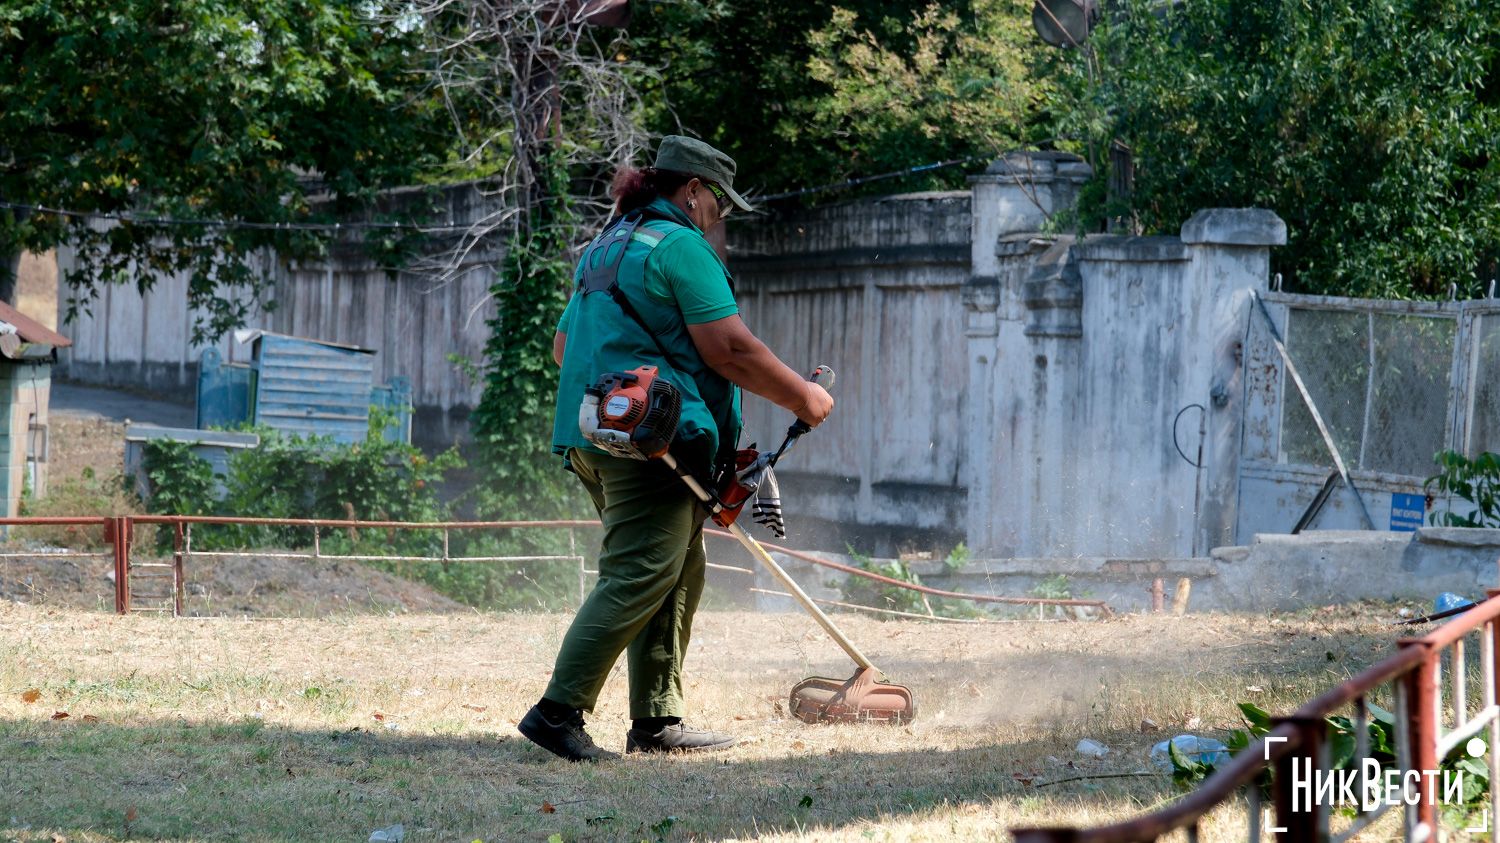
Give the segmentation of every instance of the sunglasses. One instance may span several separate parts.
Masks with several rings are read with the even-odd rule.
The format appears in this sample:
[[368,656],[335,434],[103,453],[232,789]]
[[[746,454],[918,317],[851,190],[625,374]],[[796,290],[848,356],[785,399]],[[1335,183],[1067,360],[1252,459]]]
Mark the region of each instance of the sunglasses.
[[733,201],[729,198],[728,194],[712,182],[703,181],[705,186],[715,198],[718,206],[719,215],[719,219],[722,220],[728,217],[735,207]]

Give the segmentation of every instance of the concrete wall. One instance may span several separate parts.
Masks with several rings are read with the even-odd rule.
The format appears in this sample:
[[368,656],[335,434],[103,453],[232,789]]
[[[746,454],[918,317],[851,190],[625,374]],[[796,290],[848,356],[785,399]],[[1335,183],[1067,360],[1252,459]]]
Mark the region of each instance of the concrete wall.
[[[1240,352],[1250,301],[1248,291],[1266,287],[1270,246],[1286,241],[1284,224],[1267,211],[1218,209],[1193,216],[1179,237],[1061,236],[1021,233],[974,244],[976,272],[966,288],[969,393],[989,399],[971,414],[968,429],[972,444],[969,549],[983,556],[1192,556],[1233,540],[1241,417]],[[975,183],[975,205],[1003,209],[1049,187],[1046,182],[1021,183],[1017,165],[1001,161]]]
[[[794,367],[828,363],[840,373],[835,414],[784,466],[791,541],[798,546],[840,551],[846,542],[874,552],[949,547],[963,540],[976,556],[1193,556],[1234,539],[1242,399],[1240,353],[1252,289],[1265,290],[1270,247],[1286,240],[1284,224],[1266,211],[1221,209],[1196,215],[1177,237],[1072,236],[1046,232],[1056,211],[1070,207],[1090,170],[1072,155],[1036,153],[1008,156],[974,179],[972,192],[891,197],[778,216],[729,230],[730,259],[750,326]],[[747,414],[750,435],[764,443],[778,439],[787,415],[752,399]],[[1192,405],[1178,427],[1178,443],[1195,462],[1201,439],[1203,470],[1178,455],[1171,433],[1177,413]]]
[[[1016,596],[1030,594],[1043,581],[1064,575],[1071,597],[1103,600],[1115,612],[1149,611],[1152,581],[1162,578],[1168,606],[1179,579],[1190,579],[1189,611],[1272,611],[1367,600],[1415,602],[1430,611],[1436,595],[1449,591],[1477,601],[1500,582],[1500,529],[1424,528],[1413,533],[1366,531],[1311,531],[1296,535],[1261,534],[1243,546],[1221,548],[1202,558],[1126,558],[1089,555],[1071,558],[975,559],[957,571],[948,571],[940,561],[908,563],[926,585],[967,593]],[[839,587],[847,574],[778,555],[778,559],[808,592],[819,598],[843,599]],[[757,604],[771,610],[800,611],[789,598],[762,597]],[[762,573],[757,575],[757,585],[768,590],[784,590]],[[832,561],[853,564],[850,556],[821,554]],[[1036,608],[1012,610],[1035,617]]]
[[[499,256],[492,243],[469,251],[450,278],[441,281],[428,272],[387,273],[359,244],[335,245],[323,260],[296,263],[264,257],[265,270],[274,280],[274,310],[256,312],[245,326],[376,349],[375,382],[403,375],[411,380],[415,412],[413,440],[430,445],[448,444],[464,434],[468,412],[477,402],[481,387],[447,359],[451,353],[479,362],[488,333],[486,322],[495,312],[487,294]],[[187,308],[187,276],[164,277],[144,296],[131,285],[105,285],[88,311],[64,330],[76,344],[60,352],[58,377],[86,383],[141,388],[192,403],[202,346],[191,343],[193,314]],[[439,217],[461,225],[489,212],[487,201],[472,185],[447,190],[442,196],[448,207]],[[250,350],[226,336],[214,344],[227,360],[247,361]],[[426,252],[434,259],[456,245],[450,237],[435,235]],[[70,251],[61,249],[57,261],[64,277],[74,262]]]
[[[790,366],[809,371],[818,364],[831,365],[837,373],[835,414],[788,457],[778,471],[788,491],[790,541],[797,546],[843,548],[846,541],[869,547],[962,542],[968,495],[963,475],[967,442],[963,425],[969,397],[965,388],[961,290],[969,275],[971,227],[970,194],[966,192],[903,195],[779,215],[733,226],[728,233],[729,261],[747,324]],[[746,399],[746,438],[774,448],[784,434],[791,415],[757,398]]]

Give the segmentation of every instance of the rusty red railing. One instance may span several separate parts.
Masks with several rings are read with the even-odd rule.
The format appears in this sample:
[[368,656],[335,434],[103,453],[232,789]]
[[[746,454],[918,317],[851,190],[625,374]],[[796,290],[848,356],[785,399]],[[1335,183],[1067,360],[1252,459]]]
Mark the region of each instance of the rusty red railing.
[[[1500,785],[1500,675],[1496,669],[1496,654],[1500,649],[1500,590],[1490,590],[1486,600],[1426,636],[1396,641],[1398,652],[1296,709],[1290,716],[1275,718],[1272,731],[1232,758],[1194,791],[1162,810],[1124,822],[1093,828],[1047,827],[1011,829],[1016,843],[1147,843],[1177,831],[1185,831],[1188,843],[1198,843],[1200,820],[1243,794],[1248,804],[1246,840],[1259,843],[1268,830],[1274,839],[1295,842],[1342,843],[1359,835],[1394,806],[1404,807],[1404,838],[1419,843],[1438,837],[1439,776],[1426,774],[1464,743],[1488,729],[1489,808],[1482,816],[1483,826],[1462,830],[1490,832],[1492,840],[1500,840],[1500,819],[1493,810]],[[1388,785],[1391,770],[1400,784],[1399,799],[1383,789],[1380,798],[1367,800],[1362,784],[1354,818],[1336,833],[1331,830],[1331,804],[1317,804],[1319,794],[1293,791],[1299,781],[1317,781],[1316,774],[1331,775],[1327,717],[1352,709],[1356,747],[1352,764],[1360,768],[1371,755],[1370,737],[1371,697],[1387,690],[1394,701],[1395,760],[1380,776]],[[1470,662],[1465,641],[1478,637],[1479,699],[1475,706],[1469,696]],[[1264,826],[1259,784],[1271,773],[1275,821]],[[1451,693],[1445,706],[1443,691],[1444,660]]]
[[[184,566],[192,559],[270,558],[318,561],[444,562],[448,563],[566,561],[578,565],[580,600],[587,590],[587,577],[598,573],[585,568],[585,559],[577,550],[573,530],[601,526],[597,520],[405,522],[326,519],[286,519],[210,516],[136,515],[86,518],[0,518],[0,527],[35,525],[75,525],[100,527],[111,550],[108,554],[27,552],[0,554],[0,559],[8,557],[42,557],[113,558],[116,612],[171,611],[175,616],[184,613]],[[451,555],[450,538],[454,531],[526,529],[569,529],[570,553],[563,555],[497,556]],[[329,554],[321,551],[324,530],[382,530],[439,531],[442,551],[437,555],[371,554]],[[769,543],[766,548],[809,563],[923,594],[983,603],[1092,608],[1107,616],[1111,610],[1103,600],[1000,596],[949,591],[906,582]],[[246,550],[200,550],[193,546],[193,526],[226,525],[308,528],[312,547],[305,551],[268,549]],[[136,525],[153,525],[173,530],[173,551],[169,562],[137,562],[133,555]],[[170,605],[138,606],[132,580],[145,576],[172,580],[170,595],[152,594],[153,599],[170,600]],[[909,613],[826,600],[818,602],[870,612],[903,616]],[[755,571],[743,567],[710,563],[711,568],[753,576]],[[708,528],[705,532],[718,538],[733,538],[726,532]],[[928,611],[927,620],[948,620]]]

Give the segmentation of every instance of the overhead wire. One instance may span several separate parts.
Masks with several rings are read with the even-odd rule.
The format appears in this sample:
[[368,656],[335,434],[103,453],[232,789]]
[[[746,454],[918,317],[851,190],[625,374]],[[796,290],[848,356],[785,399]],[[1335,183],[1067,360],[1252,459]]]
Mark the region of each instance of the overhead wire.
[[81,219],[121,222],[150,226],[192,226],[214,228],[277,231],[309,231],[334,233],[351,230],[404,230],[431,233],[466,231],[473,227],[469,225],[445,224],[432,225],[386,221],[354,221],[327,223],[295,222],[265,222],[241,220],[145,216],[123,212],[81,211],[0,200],[0,208]]
[[[210,228],[270,231],[337,233],[345,231],[374,230],[391,230],[438,234],[469,231],[475,226],[467,224],[428,224],[385,221],[355,221],[324,223],[304,222],[267,222],[246,220],[147,216],[124,212],[83,211],[1,200],[0,209],[59,216],[75,219],[121,222],[147,226],[192,226]],[[779,193],[749,197],[752,201],[764,203],[853,188],[867,184],[992,159],[992,155],[972,155],[964,157],[923,164],[888,172]]]

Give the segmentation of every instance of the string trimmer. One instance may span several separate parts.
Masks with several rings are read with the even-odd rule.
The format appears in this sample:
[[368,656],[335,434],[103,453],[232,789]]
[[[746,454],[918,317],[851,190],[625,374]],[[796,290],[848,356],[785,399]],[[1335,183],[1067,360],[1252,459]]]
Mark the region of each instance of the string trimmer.
[[[695,477],[681,468],[668,450],[680,416],[681,398],[674,386],[657,376],[656,367],[641,367],[631,372],[606,374],[586,392],[580,412],[580,429],[591,442],[615,456],[644,460],[658,458],[674,471],[708,509],[715,521],[725,527],[788,591],[858,666],[853,676],[846,680],[812,676],[794,686],[789,697],[789,713],[805,722],[880,722],[900,725],[915,719],[916,708],[910,688],[879,680],[880,672],[753,537],[734,522],[748,495],[732,482],[724,495],[710,493]],[[811,427],[798,420],[791,425],[781,446],[765,460],[771,467]],[[835,379],[832,369],[820,365],[810,379],[831,388]]]

